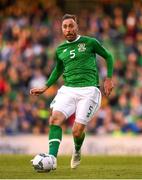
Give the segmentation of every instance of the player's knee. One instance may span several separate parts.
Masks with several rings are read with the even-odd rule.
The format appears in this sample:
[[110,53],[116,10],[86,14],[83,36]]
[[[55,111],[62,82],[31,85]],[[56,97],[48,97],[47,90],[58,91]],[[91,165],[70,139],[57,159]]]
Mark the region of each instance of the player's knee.
[[52,115],[49,120],[49,124],[52,125],[60,125],[61,123],[61,121],[59,117],[55,115]]
[[53,113],[50,118],[49,120],[49,124],[52,125],[59,125],[60,126],[64,120],[64,118],[61,113],[55,112],[57,113]]
[[74,138],[78,138],[82,135],[82,131],[78,130],[80,129],[76,129],[74,130],[73,128],[72,133]]

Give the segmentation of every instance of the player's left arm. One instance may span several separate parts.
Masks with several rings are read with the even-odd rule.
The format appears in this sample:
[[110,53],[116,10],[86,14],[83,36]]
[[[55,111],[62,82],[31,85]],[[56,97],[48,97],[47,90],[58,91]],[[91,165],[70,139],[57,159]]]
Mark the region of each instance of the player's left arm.
[[109,96],[113,88],[113,83],[112,79],[113,71],[113,57],[111,53],[105,48],[96,40],[95,40],[94,44],[95,52],[99,55],[103,57],[105,59],[107,67],[107,76],[104,81],[104,92],[106,96]]

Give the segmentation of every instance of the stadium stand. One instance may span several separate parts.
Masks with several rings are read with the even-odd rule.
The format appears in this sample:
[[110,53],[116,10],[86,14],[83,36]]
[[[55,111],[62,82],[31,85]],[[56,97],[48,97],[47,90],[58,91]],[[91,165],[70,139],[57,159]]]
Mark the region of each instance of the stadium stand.
[[[54,53],[56,46],[64,40],[61,31],[61,18],[65,11],[54,1],[45,1],[39,0],[31,2],[30,0],[22,1],[15,0],[11,1],[6,1],[1,1],[0,8],[0,135],[13,135],[23,133],[33,133],[35,134],[48,133],[48,120],[50,113],[49,105],[57,91],[58,87],[63,83],[62,78],[41,97],[31,97],[29,94],[29,89],[35,86],[39,86],[47,80],[54,66]],[[79,19],[80,34],[87,35],[94,37],[101,41],[103,45],[113,53],[115,61],[114,76],[113,76],[115,87],[109,99],[103,96],[102,106],[96,115],[87,127],[88,134],[96,134],[100,135],[109,134],[115,135],[136,134],[142,134],[142,1],[132,1],[130,5],[125,10],[125,4],[107,3],[102,2],[95,5],[91,10],[86,8],[80,9],[77,14]],[[106,74],[104,61],[100,61],[100,57],[97,57],[101,83]],[[63,124],[64,133],[70,134],[74,116]]]

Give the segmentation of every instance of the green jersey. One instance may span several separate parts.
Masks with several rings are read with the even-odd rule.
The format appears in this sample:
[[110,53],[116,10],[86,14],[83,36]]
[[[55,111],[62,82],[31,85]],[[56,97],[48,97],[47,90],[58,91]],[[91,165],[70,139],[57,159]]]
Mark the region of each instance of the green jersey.
[[59,77],[63,74],[63,77],[65,86],[76,87],[97,86],[99,86],[99,80],[98,69],[96,63],[96,54],[100,55],[101,56],[106,60],[107,68],[107,77],[112,77],[113,69],[113,59],[109,51],[106,50],[96,39],[85,36],[78,36],[76,40],[71,42],[67,41],[57,47],[55,59],[56,59],[56,65],[48,80],[46,84],[48,87],[55,83]]

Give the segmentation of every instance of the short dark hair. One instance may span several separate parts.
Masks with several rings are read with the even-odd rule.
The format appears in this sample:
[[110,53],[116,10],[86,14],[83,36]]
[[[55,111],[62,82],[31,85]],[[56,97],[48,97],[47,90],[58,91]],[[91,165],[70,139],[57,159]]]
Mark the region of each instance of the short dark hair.
[[77,24],[77,19],[76,15],[72,14],[65,14],[62,18],[62,22],[66,19],[73,19]]

